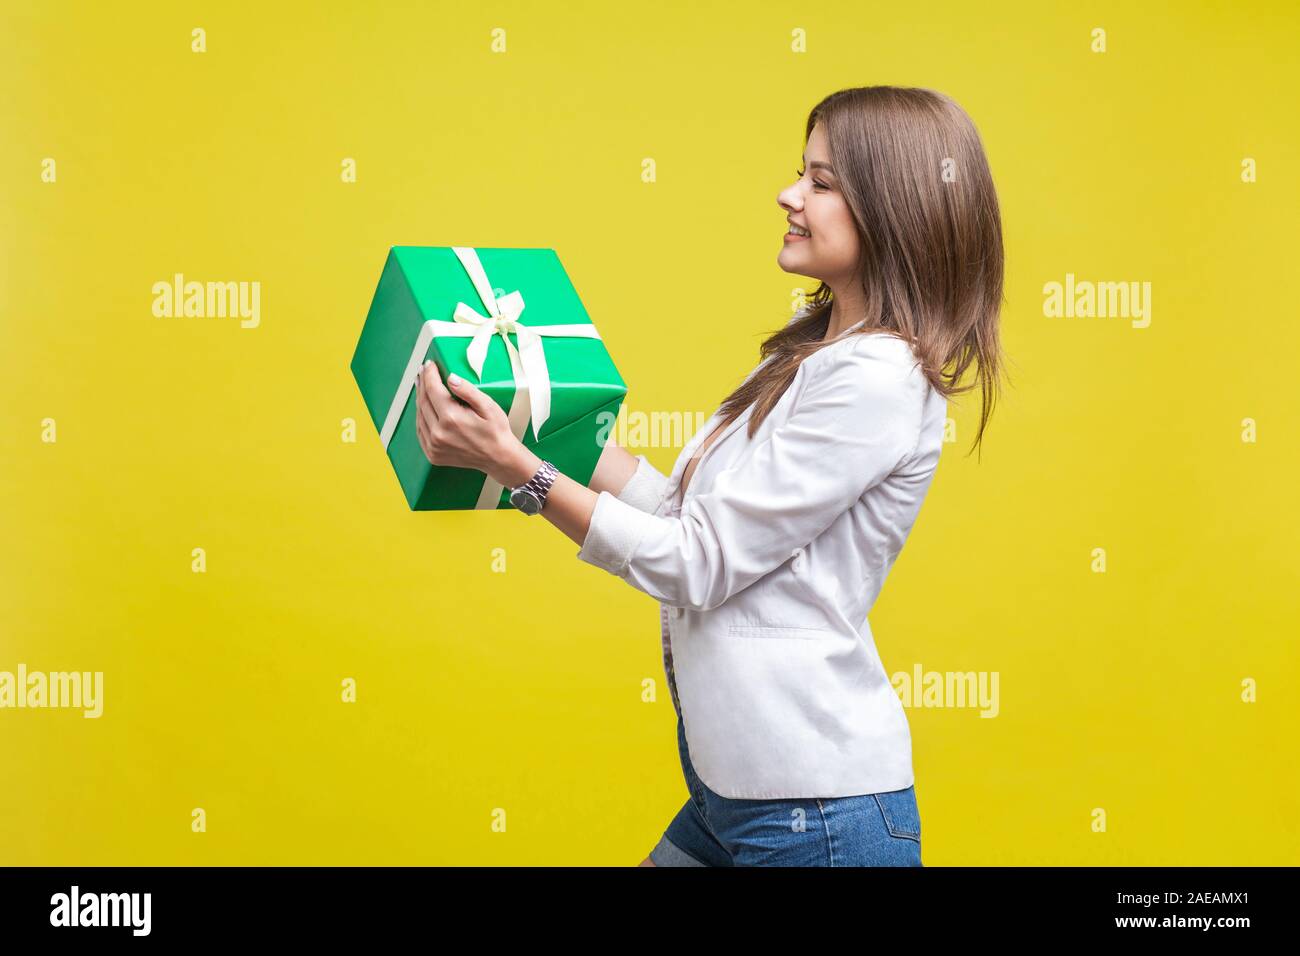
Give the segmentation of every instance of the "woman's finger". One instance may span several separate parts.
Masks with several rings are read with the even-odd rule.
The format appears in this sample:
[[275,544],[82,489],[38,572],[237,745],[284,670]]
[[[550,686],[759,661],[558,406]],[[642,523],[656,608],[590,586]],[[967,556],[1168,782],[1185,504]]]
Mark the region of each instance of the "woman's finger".
[[424,426],[426,435],[431,436],[435,425],[438,421],[438,417],[424,389],[420,387],[420,396],[417,402],[417,409],[418,417]]
[[426,406],[434,413],[434,419],[436,419],[436,409],[434,409],[425,384],[423,374],[417,378],[415,385],[417,400],[417,408],[422,408]]
[[420,377],[424,384],[424,390],[437,418],[447,413],[450,405],[455,403],[455,399],[451,395],[442,381],[436,364],[429,360],[422,368]]
[[432,463],[430,456],[430,447],[429,438],[424,416],[421,414],[417,414],[417,435],[420,446],[427,459]]
[[451,386],[452,390],[448,393],[464,401],[475,412],[481,417],[487,418],[496,406],[495,402],[490,396],[462,377],[457,377],[457,381]]

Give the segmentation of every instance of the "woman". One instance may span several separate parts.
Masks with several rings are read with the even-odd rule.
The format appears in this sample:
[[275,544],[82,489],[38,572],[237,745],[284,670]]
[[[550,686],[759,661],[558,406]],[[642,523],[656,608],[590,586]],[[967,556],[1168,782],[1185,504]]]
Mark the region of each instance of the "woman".
[[996,391],[1004,258],[997,198],[978,134],[967,115],[947,97],[925,89],[870,87],[838,91],[819,103],[807,119],[804,167],[777,199],[790,224],[777,262],[785,271],[821,281],[805,309],[761,345],[762,361],[685,447],[669,477],[610,442],[587,488],[556,472],[513,437],[502,409],[483,392],[426,364],[419,389],[420,442],[432,463],[481,470],[512,490],[526,486],[543,516],[582,547],[577,556],[659,600],[666,675],[677,716],[678,748],[690,796],[642,865],[921,865],[919,821],[906,716],[878,655],[867,616],[915,521],[939,460],[949,397],[971,389],[956,384],[974,361],[983,395],[979,445]]

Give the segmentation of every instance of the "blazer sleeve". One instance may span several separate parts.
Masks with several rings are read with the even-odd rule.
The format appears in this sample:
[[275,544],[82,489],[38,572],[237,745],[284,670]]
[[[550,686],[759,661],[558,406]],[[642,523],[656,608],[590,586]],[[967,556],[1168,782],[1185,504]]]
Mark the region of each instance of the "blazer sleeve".
[[763,577],[821,534],[866,491],[884,479],[917,451],[926,379],[898,358],[900,353],[876,335],[863,335],[859,341],[833,355],[799,396],[797,408],[741,464],[721,472],[708,492],[688,499],[678,518],[647,513],[606,491],[599,493],[578,558],[612,574],[668,606],[708,611]]
[[623,488],[615,497],[643,512],[654,513],[662,499],[670,478],[651,465],[644,454],[639,454],[637,469],[625,484]]

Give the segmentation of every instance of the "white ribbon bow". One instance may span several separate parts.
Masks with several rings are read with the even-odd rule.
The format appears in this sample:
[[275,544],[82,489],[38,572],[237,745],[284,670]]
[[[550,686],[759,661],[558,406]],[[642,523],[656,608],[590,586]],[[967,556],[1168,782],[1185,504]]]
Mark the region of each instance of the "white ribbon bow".
[[[513,434],[522,441],[530,419],[537,437],[550,414],[551,382],[544,352],[543,336],[601,338],[592,324],[523,325],[518,320],[525,306],[522,294],[516,291],[497,297],[475,250],[469,247],[452,247],[467,273],[489,315],[483,315],[469,304],[458,302],[451,322],[434,319],[427,320],[422,326],[380,432],[382,444],[387,449],[418,378],[421,365],[434,337],[472,337],[465,356],[479,381],[491,339],[499,334],[507,350],[516,389],[508,415]],[[503,486],[485,474],[485,482],[475,507],[479,509],[496,509]],[[508,337],[510,331],[517,335],[518,350]]]

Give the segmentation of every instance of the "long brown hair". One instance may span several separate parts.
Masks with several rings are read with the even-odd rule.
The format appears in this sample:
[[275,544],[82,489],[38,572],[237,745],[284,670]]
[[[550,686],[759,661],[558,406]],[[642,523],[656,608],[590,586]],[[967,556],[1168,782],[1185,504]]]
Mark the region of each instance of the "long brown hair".
[[[816,124],[822,123],[831,159],[861,242],[860,278],[867,304],[865,324],[849,334],[893,334],[909,341],[927,379],[946,398],[969,391],[975,384],[957,384],[974,361],[982,396],[982,412],[975,446],[980,445],[997,393],[1001,365],[998,320],[1003,298],[1004,252],[997,196],[979,134],[969,116],[949,97],[928,89],[875,86],[839,90],[817,103],[807,118],[805,145]],[[792,320],[761,343],[761,366],[723,402],[720,411],[724,423],[754,406],[748,429],[750,438],[792,381],[801,362],[826,344],[833,298],[830,288],[822,281]]]

